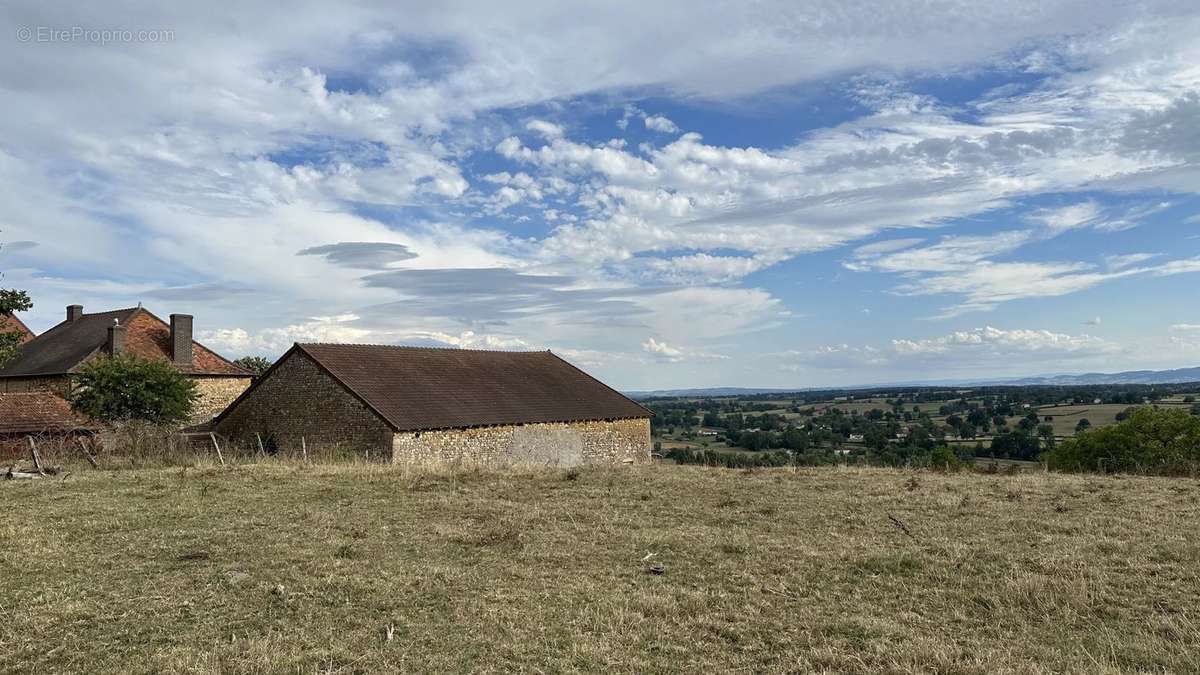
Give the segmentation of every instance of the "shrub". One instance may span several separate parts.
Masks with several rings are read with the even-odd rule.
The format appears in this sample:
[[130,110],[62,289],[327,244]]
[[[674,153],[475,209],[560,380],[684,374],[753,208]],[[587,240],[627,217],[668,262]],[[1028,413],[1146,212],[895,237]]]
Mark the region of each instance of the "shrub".
[[246,356],[234,360],[234,364],[252,373],[257,377],[265,373],[271,367],[272,362],[265,358],[257,356]]
[[929,462],[930,466],[939,469],[955,469],[960,466],[961,460],[954,450],[948,446],[942,445],[934,448],[930,455]]
[[1200,467],[1200,420],[1183,410],[1156,409],[1148,406],[1132,411],[1124,421],[1106,428],[1086,430],[1047,454],[1048,467],[1055,470],[1167,474],[1195,474]]
[[777,467],[789,465],[791,457],[785,452],[728,452],[702,449],[674,448],[667,452],[666,457],[680,464],[696,464],[708,466],[719,466],[730,468]]
[[177,424],[190,418],[197,396],[195,383],[183,375],[170,363],[164,360],[142,359],[130,356],[100,358],[86,364],[76,378],[71,404],[76,411],[98,420],[111,422],[142,421],[163,425]]

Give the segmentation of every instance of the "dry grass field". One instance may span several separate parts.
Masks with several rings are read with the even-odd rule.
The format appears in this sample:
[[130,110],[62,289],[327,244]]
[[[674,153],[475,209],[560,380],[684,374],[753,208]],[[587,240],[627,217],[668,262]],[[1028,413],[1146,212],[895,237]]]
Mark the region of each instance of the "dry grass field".
[[0,670],[11,672],[273,672],[490,671],[1005,673],[1196,672],[1200,647],[1200,537],[1200,483],[1190,480],[1033,474],[1012,476],[839,469],[737,471],[668,466],[575,472],[419,474],[362,465],[310,467],[269,464],[103,472],[78,470],[66,479],[0,482],[5,517],[0,527]]
[[1092,426],[1097,428],[1117,424],[1116,415],[1128,409],[1130,405],[1104,404],[1095,405],[1045,406],[1038,408],[1037,412],[1040,417],[1053,416],[1051,424],[1054,428],[1055,435],[1061,437],[1074,435],[1076,426],[1081,419],[1088,419]]

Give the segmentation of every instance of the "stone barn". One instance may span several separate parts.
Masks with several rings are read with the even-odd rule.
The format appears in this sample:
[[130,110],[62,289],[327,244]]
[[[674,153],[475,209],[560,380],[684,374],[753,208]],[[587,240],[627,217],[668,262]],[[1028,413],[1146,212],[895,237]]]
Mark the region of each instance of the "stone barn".
[[296,344],[241,396],[213,421],[214,431],[230,440],[252,448],[260,437],[269,448],[338,447],[405,464],[530,465],[569,466],[584,464],[646,463],[650,461],[650,411],[550,352],[518,352],[366,345]]

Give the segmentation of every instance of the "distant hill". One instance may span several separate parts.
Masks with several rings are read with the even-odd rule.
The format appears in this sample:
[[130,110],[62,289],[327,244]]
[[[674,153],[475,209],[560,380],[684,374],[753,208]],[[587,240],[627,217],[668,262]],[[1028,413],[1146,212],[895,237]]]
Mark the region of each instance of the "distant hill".
[[1193,382],[1200,382],[1200,367],[1157,371],[1144,370],[1115,373],[1092,373],[1076,375],[1062,375],[1040,376],[994,381],[990,384],[1035,385],[1056,385],[1060,386],[1114,384],[1175,384]]
[[1016,378],[913,381],[839,387],[761,388],[716,387],[708,388],[637,391],[624,392],[631,397],[641,399],[656,397],[700,397],[745,396],[760,394],[800,392],[815,390],[843,390],[847,391],[893,387],[953,386],[1078,386],[1116,384],[1142,385],[1147,384],[1177,384],[1193,382],[1200,382],[1200,367],[1193,367],[1160,371],[1144,370],[1112,373],[1063,374],[1031,376]]
[[772,393],[784,393],[802,391],[802,389],[786,388],[750,388],[728,387],[714,387],[712,388],[678,389],[639,391],[627,391],[622,393],[632,398],[641,399],[659,397],[714,397],[745,396]]

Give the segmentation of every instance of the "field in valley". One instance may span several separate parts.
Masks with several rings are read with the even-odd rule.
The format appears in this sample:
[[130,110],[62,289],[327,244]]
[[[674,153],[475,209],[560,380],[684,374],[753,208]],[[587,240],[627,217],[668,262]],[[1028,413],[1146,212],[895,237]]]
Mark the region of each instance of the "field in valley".
[[572,472],[417,474],[366,465],[312,467],[266,464],[158,470],[93,471],[78,469],[67,479],[1,482],[0,577],[5,580],[0,637],[3,670],[17,672],[144,672],[607,671],[886,672],[890,673],[1195,672],[1200,640],[1198,621],[1200,482],[1175,479],[1024,474],[1016,476],[835,468],[740,471],[669,466]]

